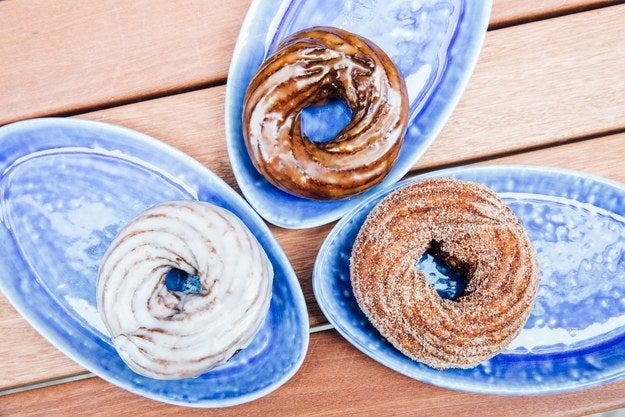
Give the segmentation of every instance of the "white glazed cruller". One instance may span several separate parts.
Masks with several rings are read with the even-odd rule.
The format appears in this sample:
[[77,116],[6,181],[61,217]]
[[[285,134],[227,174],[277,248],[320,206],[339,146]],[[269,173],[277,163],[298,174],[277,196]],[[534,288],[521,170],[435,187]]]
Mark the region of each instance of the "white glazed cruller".
[[[224,209],[208,203],[193,201],[173,201],[157,205],[145,211],[125,227],[112,242],[101,263],[97,285],[97,296],[100,313],[120,356],[129,367],[139,374],[156,379],[179,379],[197,376],[228,360],[235,353],[249,344],[261,326],[269,308],[273,275],[273,269],[263,249],[249,230],[235,215]],[[165,280],[166,276],[173,267],[200,278],[200,293],[190,294],[168,290]]]

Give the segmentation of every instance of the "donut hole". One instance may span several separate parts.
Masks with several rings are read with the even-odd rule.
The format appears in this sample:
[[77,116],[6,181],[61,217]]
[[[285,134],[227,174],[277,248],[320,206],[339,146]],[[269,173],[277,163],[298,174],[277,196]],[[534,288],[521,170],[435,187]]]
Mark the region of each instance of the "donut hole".
[[200,276],[192,275],[180,269],[173,268],[165,275],[165,286],[169,291],[188,294],[203,294]]
[[313,142],[326,142],[337,136],[350,122],[352,118],[352,111],[339,97],[333,97],[313,104],[306,107],[301,111],[301,128],[306,137]]
[[432,241],[429,248],[425,252],[417,263],[416,268],[424,274],[428,283],[434,287],[440,297],[445,299],[454,300],[464,295],[468,283],[466,271],[456,267],[451,266],[445,259],[446,256],[440,250],[440,246],[438,242]]

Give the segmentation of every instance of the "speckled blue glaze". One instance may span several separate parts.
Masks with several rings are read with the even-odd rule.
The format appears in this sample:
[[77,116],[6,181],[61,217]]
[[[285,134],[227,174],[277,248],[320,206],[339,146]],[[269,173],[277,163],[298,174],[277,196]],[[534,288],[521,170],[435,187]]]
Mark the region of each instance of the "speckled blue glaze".
[[[74,119],[38,119],[0,127],[0,242],[0,288],[18,311],[45,337],[67,355],[97,375],[129,391],[164,402],[197,407],[220,407],[246,402],[267,394],[287,381],[301,365],[307,349],[309,336],[308,316],[301,289],[290,264],[265,224],[240,196],[201,164],[176,149],[140,133],[108,124]],[[156,203],[172,199],[196,199],[213,203],[229,210],[241,218],[263,246],[273,265],[275,273],[270,311],[263,326],[251,344],[223,365],[197,378],[174,381],[163,381],[146,378],[132,372],[122,361],[114,349],[96,309],[96,281],[99,262],[110,242],[122,227],[141,212]]]
[[[487,166],[445,170],[404,181],[371,197],[343,218],[330,233],[320,250],[313,272],[313,288],[318,303],[328,319],[347,340],[370,357],[403,374],[422,381],[449,388],[482,393],[521,395],[555,393],[590,387],[622,378],[625,372],[625,185],[569,171],[523,166]],[[410,182],[427,176],[448,176],[481,183],[495,190],[522,221],[537,253],[541,278],[539,290],[534,309],[524,329],[505,351],[473,369],[439,371],[409,359],[394,348],[377,332],[359,308],[353,295],[349,274],[349,260],[354,240],[368,213],[388,193]]]
[[[486,31],[492,1],[436,0],[386,0],[382,1],[368,0],[353,1],[331,0],[284,0],[280,1],[254,0],[251,5],[241,29],[230,68],[226,93],[226,137],[231,164],[241,190],[254,209],[266,220],[281,227],[292,228],[312,227],[336,220],[378,190],[387,188],[404,176],[438,134],[455,106],[474,66]],[[369,38],[383,48],[404,75],[409,92],[411,114],[405,141],[396,164],[384,181],[364,194],[347,200],[337,201],[317,201],[297,197],[284,192],[269,183],[252,165],[243,140],[241,122],[243,102],[247,87],[254,74],[265,58],[273,52],[280,40],[301,29],[317,25],[339,27]],[[306,128],[315,132],[314,136],[323,137],[323,122]],[[307,117],[307,124],[311,125],[311,118]]]

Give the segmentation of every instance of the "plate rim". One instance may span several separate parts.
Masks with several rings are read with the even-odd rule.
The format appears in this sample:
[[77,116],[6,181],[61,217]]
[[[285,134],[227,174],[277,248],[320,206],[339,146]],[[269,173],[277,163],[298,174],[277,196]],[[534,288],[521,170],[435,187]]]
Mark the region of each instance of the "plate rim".
[[327,253],[330,245],[335,240],[337,235],[354,216],[360,212],[361,208],[375,200],[391,193],[403,186],[424,179],[434,177],[441,177],[463,171],[478,172],[498,172],[527,171],[538,173],[559,174],[586,179],[615,188],[625,194],[625,184],[602,176],[564,168],[525,164],[486,164],[472,166],[468,165],[448,168],[411,176],[394,184],[385,190],[381,190],[372,195],[344,216],[332,229],[320,247],[313,267],[312,282],[313,294],[321,311],[331,324],[348,343],[370,358],[392,370],[415,380],[440,387],[469,393],[508,396],[542,396],[577,391],[602,385],[625,378],[625,372],[586,382],[563,386],[538,386],[534,389],[520,388],[489,388],[485,385],[472,386],[464,383],[460,384],[447,383],[450,378],[432,378],[428,376],[424,378],[390,365],[384,354],[380,355],[354,342],[346,326],[332,314],[326,304],[327,298],[320,288],[321,272],[324,263],[328,261]]
[[[14,133],[49,127],[74,127],[91,130],[99,130],[117,136],[121,135],[152,147],[180,160],[185,166],[189,166],[218,185],[219,189],[227,192],[227,198],[247,212],[255,222],[253,226],[269,238],[270,250],[284,269],[286,281],[291,289],[289,292],[294,302],[296,316],[303,324],[301,330],[302,350],[298,354],[298,359],[287,373],[263,389],[228,399],[215,399],[192,402],[179,401],[166,398],[154,393],[133,387],[131,383],[125,380],[119,380],[98,369],[92,369],[60,336],[33,315],[20,297],[16,297],[17,291],[13,291],[5,284],[4,280],[0,280],[0,291],[20,315],[40,335],[62,353],[91,373],[124,390],[150,399],[169,404],[198,408],[222,408],[246,403],[262,397],[284,385],[301,368],[309,347],[310,324],[308,310],[301,286],[292,266],[281,246],[266,224],[244,198],[240,195],[213,171],[183,151],[156,138],[133,129],[111,123],[80,118],[42,117],[14,122],[0,127],[0,143]],[[29,151],[10,161],[5,169],[0,172],[1,179],[7,171],[16,161],[33,153]]]
[[[234,122],[230,116],[231,110],[236,104],[233,98],[235,87],[233,82],[228,82],[226,86],[225,99],[225,136],[229,160],[239,188],[251,207],[266,221],[278,227],[289,229],[305,229],[325,225],[343,217],[362,202],[368,198],[367,194],[360,194],[340,201],[344,203],[334,213],[301,219],[283,219],[276,212],[268,210],[258,202],[249,188],[242,173],[242,168],[233,143],[243,140],[240,133],[235,129]],[[456,84],[456,90],[447,102],[446,107],[434,124],[429,137],[411,159],[411,166],[417,162],[438,136],[449,119],[461,98],[476,67],[487,34],[493,0],[484,0],[480,3],[482,8],[479,20],[476,24],[483,29],[477,35],[477,41],[471,45],[471,50],[467,52],[466,69]],[[231,80],[235,79],[236,66],[249,34],[242,28],[248,28],[255,19],[258,10],[266,0],[253,0],[242,23],[235,45],[231,59],[227,78]],[[411,167],[400,171],[391,171],[384,179],[384,185],[379,184],[368,190],[374,193],[392,186],[409,174]],[[297,0],[283,0],[278,8],[280,11],[286,1],[292,2]],[[312,200],[322,203],[326,200]],[[269,183],[276,190],[280,189]]]

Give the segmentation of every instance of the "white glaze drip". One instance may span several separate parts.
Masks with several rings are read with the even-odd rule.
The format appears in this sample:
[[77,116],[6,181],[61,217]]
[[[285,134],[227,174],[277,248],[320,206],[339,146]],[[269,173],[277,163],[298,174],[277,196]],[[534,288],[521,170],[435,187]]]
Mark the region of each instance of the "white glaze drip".
[[[248,345],[262,324],[269,307],[273,274],[272,266],[262,248],[251,233],[238,218],[226,210],[208,203],[189,201],[175,201],[158,205],[144,212],[121,232],[112,243],[101,264],[97,287],[98,307],[116,348],[124,361],[136,372],[149,377],[161,379],[176,379],[197,376],[224,362],[240,349]],[[165,276],[173,267],[200,277],[202,289],[200,294],[185,294],[168,290],[165,284]]]

